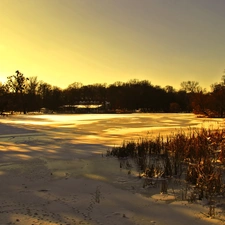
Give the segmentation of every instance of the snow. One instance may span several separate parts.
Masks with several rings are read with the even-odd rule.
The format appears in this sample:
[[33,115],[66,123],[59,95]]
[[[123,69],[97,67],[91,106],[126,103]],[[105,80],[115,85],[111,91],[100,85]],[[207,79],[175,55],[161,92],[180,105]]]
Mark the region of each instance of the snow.
[[[223,119],[211,119],[197,118],[192,114],[140,114],[100,114],[68,115],[15,115],[0,118],[0,193],[1,197],[0,206],[0,224],[21,224],[25,225],[38,224],[46,225],[67,224],[137,225],[158,224],[162,225],[195,224],[201,225],[214,224],[223,224],[221,217],[211,218],[207,217],[208,208],[204,207],[199,203],[192,204],[185,201],[177,201],[172,192],[165,194],[160,194],[159,187],[143,188],[143,180],[139,178],[133,169],[129,175],[126,169],[121,169],[117,159],[104,156],[112,146],[119,145],[125,140],[157,135],[168,135],[180,129],[193,129],[197,127],[223,128]],[[217,209],[217,215],[221,213]]]

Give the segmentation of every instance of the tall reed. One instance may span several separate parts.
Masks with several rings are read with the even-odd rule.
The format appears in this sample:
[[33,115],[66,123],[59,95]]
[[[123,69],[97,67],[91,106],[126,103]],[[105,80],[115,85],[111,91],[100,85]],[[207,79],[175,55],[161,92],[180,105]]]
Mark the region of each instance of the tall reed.
[[185,178],[187,182],[195,186],[199,189],[200,197],[207,196],[214,194],[220,194],[224,191],[223,174],[224,170],[222,169],[225,164],[225,145],[224,130],[220,129],[215,130],[202,128],[200,129],[195,128],[187,131],[180,130],[165,137],[159,135],[156,137],[139,138],[138,140],[123,142],[121,146],[113,147],[110,152],[110,154],[119,158],[123,158],[125,157],[131,159],[143,176],[151,178],[156,177],[177,177],[181,178],[185,173]]

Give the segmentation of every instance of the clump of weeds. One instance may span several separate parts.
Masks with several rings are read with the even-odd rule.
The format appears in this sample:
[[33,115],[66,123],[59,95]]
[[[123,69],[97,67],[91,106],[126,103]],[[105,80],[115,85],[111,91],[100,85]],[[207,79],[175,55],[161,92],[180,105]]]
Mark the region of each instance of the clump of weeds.
[[[180,130],[172,134],[165,137],[158,135],[157,137],[147,138],[140,138],[135,141],[124,141],[121,146],[113,147],[107,154],[117,157],[121,162],[120,166],[122,167],[127,165],[127,161],[137,169],[140,178],[144,177],[150,180],[156,178],[167,180],[182,180],[181,182],[185,183],[185,187],[183,187],[182,198],[187,198],[187,192],[191,186],[194,191],[189,193],[189,202],[195,202],[196,200],[207,199],[210,204],[216,196],[223,196],[225,191],[224,179],[225,153],[225,131],[221,129],[217,129],[215,130],[202,128],[198,129],[197,128],[186,131]],[[209,215],[211,216],[215,214],[214,209],[214,205],[209,206]]]

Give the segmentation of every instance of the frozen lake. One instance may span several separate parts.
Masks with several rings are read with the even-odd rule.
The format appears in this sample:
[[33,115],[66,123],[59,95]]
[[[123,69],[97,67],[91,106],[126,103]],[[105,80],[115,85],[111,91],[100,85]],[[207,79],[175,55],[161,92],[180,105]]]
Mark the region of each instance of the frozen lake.
[[83,114],[61,115],[56,114],[54,115],[16,115],[3,118],[0,119],[0,137],[3,138],[9,135],[10,136],[42,135],[49,135],[62,138],[63,137],[69,137],[81,143],[103,144],[109,146],[122,143],[123,139],[131,139],[139,137],[144,137],[148,135],[169,134],[180,129],[186,129],[196,127],[209,127],[214,128],[223,127],[223,119],[218,119],[198,118],[193,114],[178,114],[150,113],[146,114],[137,113],[133,114]]
[[[74,224],[104,224],[111,225],[115,224],[131,225],[138,224],[142,225],[153,224],[196,224],[201,225],[222,224],[208,217],[209,223],[200,212],[206,214],[208,209],[198,204],[187,204],[182,201],[170,201],[174,198],[174,189],[168,189],[169,196],[164,199],[157,188],[143,188],[143,180],[138,177],[135,170],[128,176],[127,169],[121,169],[118,159],[111,157],[105,157],[105,153],[115,145],[120,145],[125,140],[135,139],[153,135],[169,135],[176,131],[200,127],[223,128],[223,119],[208,119],[198,118],[193,114],[86,114],[82,115],[16,115],[0,118],[0,173],[1,183],[0,187],[1,199],[0,209],[1,213],[0,224],[14,224],[19,223],[25,225],[35,224],[39,225]],[[181,196],[181,189],[178,190]]]

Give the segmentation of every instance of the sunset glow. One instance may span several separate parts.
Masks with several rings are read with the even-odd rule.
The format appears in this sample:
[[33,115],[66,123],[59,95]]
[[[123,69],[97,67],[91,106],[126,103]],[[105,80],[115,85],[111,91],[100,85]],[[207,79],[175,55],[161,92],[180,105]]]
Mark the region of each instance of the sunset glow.
[[64,88],[75,81],[83,84],[104,83],[110,84],[119,81],[125,82],[131,79],[148,80],[154,85],[164,86],[169,85],[179,89],[181,81],[191,80],[198,81],[201,86],[207,88],[213,83],[219,82],[225,67],[225,37],[224,22],[225,16],[224,12],[225,2],[221,0],[214,1],[210,0],[168,1],[160,0],[156,1],[152,0],[108,0],[87,0],[83,1],[77,0],[16,0],[0,0],[0,81],[4,82],[7,76],[13,75],[16,70],[20,70],[26,77],[35,76],[49,84]]

